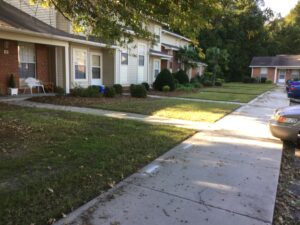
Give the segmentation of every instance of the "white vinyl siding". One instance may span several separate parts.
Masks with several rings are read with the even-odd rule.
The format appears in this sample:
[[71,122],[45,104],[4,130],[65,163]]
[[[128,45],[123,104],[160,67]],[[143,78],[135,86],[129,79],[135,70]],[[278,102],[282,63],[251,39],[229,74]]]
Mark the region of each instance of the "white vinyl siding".
[[161,42],[167,44],[175,46],[180,47],[188,46],[189,44],[190,43],[186,41],[179,38],[177,38],[166,33],[162,32]]
[[34,44],[20,43],[19,44],[18,48],[19,68],[19,74],[21,79],[25,79],[29,77],[31,77],[35,78],[36,76],[36,61],[35,48]]
[[69,33],[71,33],[71,22],[66,19],[61,13],[57,12],[56,19],[56,28],[66,32]]
[[46,8],[36,4],[31,5],[28,0],[3,0],[15,7],[32,16],[54,27],[56,27],[56,10],[52,7]]

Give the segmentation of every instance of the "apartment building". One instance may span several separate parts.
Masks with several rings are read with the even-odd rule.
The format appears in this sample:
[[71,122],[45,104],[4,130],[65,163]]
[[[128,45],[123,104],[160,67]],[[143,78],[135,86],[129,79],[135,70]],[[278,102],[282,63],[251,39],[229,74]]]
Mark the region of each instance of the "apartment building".
[[[179,48],[190,44],[190,40],[182,36],[166,30],[162,28],[161,24],[152,22],[147,26],[149,30],[157,36],[157,42],[153,46],[149,41],[136,39],[126,47],[114,45],[108,45],[99,39],[93,38],[87,38],[82,35],[75,34],[72,30],[71,22],[67,20],[58,12],[53,8],[44,8],[38,5],[30,5],[27,0],[0,0],[0,93],[7,94],[7,83],[8,77],[12,74],[16,77],[17,85],[20,89],[24,88],[24,80],[29,77],[33,77],[40,80],[45,84],[62,87],[69,93],[71,89],[77,86],[86,87],[90,85],[110,85],[118,83],[125,86],[144,82],[153,83],[157,75],[162,69],[167,68],[174,72],[183,67],[179,60],[176,59],[176,52]],[[202,74],[206,64],[199,63],[199,67],[189,71],[190,78],[197,73]]]

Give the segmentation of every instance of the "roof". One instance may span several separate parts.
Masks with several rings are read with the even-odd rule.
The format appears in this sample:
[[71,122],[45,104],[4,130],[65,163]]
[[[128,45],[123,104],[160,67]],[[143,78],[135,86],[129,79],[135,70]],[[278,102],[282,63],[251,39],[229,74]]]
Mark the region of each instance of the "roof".
[[101,40],[97,38],[81,36],[68,33],[61,30],[55,28],[20,10],[13,6],[7,3],[2,0],[0,0],[0,28],[9,28],[15,30],[22,30],[29,31],[37,33],[53,35],[81,40],[86,40],[99,43]]
[[155,50],[151,49],[150,50],[150,55],[157,56],[163,58],[169,58],[167,59],[174,57],[167,54],[160,51]]
[[175,51],[180,49],[178,46],[172,45],[165,43],[160,44],[167,49],[175,50]]
[[278,56],[268,57],[254,57],[251,62],[250,67],[300,67],[300,55],[276,55]]
[[178,38],[179,38],[188,42],[191,42],[191,39],[190,39],[178,34],[166,29],[163,29],[162,32]]

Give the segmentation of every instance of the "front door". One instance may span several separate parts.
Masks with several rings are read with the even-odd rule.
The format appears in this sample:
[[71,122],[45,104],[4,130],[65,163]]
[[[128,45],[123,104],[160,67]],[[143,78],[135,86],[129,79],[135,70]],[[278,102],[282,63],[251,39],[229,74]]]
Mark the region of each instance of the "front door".
[[282,83],[280,84],[285,83],[286,79],[285,81],[286,77],[286,70],[279,70],[279,72],[278,83]]
[[120,84],[124,84],[123,85],[128,83],[128,59],[129,61],[128,57],[128,53],[126,52],[122,52],[121,55],[121,60],[120,77]]
[[138,83],[142,83],[144,81],[145,67],[145,60],[146,46],[143,44],[139,44],[138,49],[138,79]]
[[154,59],[153,67],[154,81],[159,73],[160,73],[161,69],[161,61],[158,59]]
[[92,85],[96,85],[97,86],[102,85],[102,58],[101,54],[93,53],[91,55],[91,76],[92,74],[91,83]]

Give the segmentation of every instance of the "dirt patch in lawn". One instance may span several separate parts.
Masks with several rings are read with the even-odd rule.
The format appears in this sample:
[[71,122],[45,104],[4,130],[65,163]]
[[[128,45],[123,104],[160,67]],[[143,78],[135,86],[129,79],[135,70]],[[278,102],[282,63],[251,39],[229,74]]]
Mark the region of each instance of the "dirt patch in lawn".
[[280,175],[278,189],[274,216],[273,225],[296,225],[300,224],[300,157],[296,157],[294,151],[295,147],[291,144],[285,143],[284,145]]
[[[0,156],[3,157],[12,157],[16,155],[22,154],[22,152],[26,152],[27,147],[24,143],[26,139],[30,138],[30,134],[32,133],[32,127],[22,123],[21,121],[17,119],[8,121],[4,121],[1,117],[0,120],[0,136],[2,140],[6,140],[0,142]],[[18,138],[19,142],[15,142]]]

